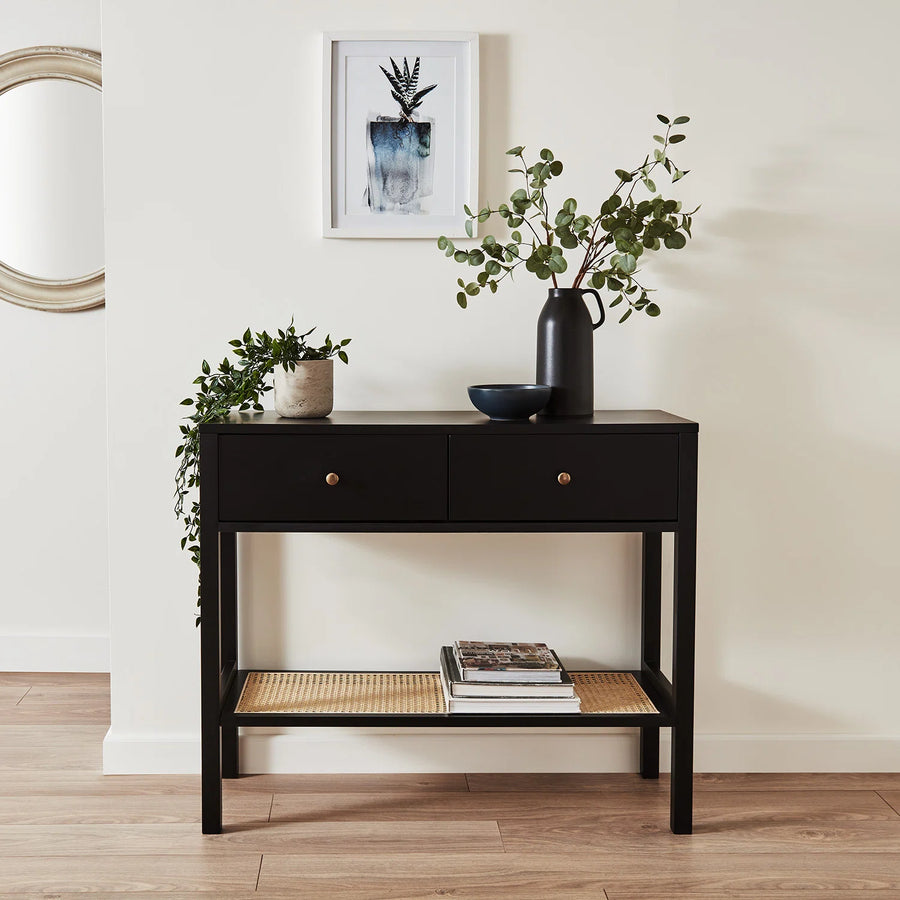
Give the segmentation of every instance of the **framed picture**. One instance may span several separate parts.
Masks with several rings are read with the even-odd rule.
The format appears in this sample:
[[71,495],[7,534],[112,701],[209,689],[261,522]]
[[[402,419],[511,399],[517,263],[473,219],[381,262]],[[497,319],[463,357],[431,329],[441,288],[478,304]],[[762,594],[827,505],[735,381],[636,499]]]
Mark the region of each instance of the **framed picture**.
[[464,205],[477,206],[478,120],[478,36],[474,33],[333,33],[324,35],[324,236],[329,237],[421,238],[466,237]]

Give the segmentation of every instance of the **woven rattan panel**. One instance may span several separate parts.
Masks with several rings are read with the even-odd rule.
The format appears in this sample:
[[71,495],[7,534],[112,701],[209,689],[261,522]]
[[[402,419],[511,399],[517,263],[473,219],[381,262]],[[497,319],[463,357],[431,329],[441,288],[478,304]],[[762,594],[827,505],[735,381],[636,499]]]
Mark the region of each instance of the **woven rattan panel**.
[[248,676],[236,709],[237,713],[255,713],[266,712],[289,713],[442,714],[446,711],[439,675],[435,673],[377,673],[251,672]]
[[[236,707],[236,713],[288,713],[441,714],[445,712],[445,703],[438,673],[372,673],[250,672]],[[626,673],[572,672],[571,676],[581,703],[582,714],[656,713],[656,708],[631,674]]]
[[581,700],[581,713],[588,714],[658,713],[657,709],[632,675],[628,673],[586,672],[572,672],[570,675],[575,685],[575,690]]

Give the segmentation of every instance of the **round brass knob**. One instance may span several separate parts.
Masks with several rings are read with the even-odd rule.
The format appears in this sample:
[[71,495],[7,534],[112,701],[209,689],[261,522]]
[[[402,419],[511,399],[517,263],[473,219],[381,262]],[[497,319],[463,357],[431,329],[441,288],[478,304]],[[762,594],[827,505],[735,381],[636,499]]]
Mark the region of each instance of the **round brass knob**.
[[331,472],[326,475],[325,482],[330,486],[337,485],[340,479],[337,473]]
[[571,475],[566,472],[561,472],[557,478],[559,484],[564,486],[569,484],[571,481]]

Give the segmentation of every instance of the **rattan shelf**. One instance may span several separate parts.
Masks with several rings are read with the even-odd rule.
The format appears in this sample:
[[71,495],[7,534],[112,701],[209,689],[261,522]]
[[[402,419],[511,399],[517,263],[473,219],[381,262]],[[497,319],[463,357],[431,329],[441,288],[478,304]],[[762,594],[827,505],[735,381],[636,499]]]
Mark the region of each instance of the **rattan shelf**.
[[449,725],[491,724],[516,726],[534,725],[535,716],[543,724],[603,726],[616,725],[667,724],[665,698],[641,672],[570,672],[582,705],[581,713],[518,714],[514,713],[447,713],[439,676],[436,672],[286,671],[241,670],[233,681],[222,724],[257,725],[290,724],[387,724],[396,721],[414,725],[417,718],[432,726],[438,720]]

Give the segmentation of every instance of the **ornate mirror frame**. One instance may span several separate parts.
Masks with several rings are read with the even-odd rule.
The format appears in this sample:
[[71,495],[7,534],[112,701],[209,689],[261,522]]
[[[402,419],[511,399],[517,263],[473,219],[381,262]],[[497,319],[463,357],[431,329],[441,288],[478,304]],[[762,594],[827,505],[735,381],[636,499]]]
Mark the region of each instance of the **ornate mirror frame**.
[[[0,298],[21,306],[49,311],[66,312],[83,310],[103,305],[105,301],[105,269],[100,269],[83,276],[69,279],[46,279],[21,272],[0,261]],[[0,95],[18,86],[41,79],[59,79],[77,82],[102,91],[101,55],[84,49],[49,46],[38,46],[19,50],[0,56]]]

